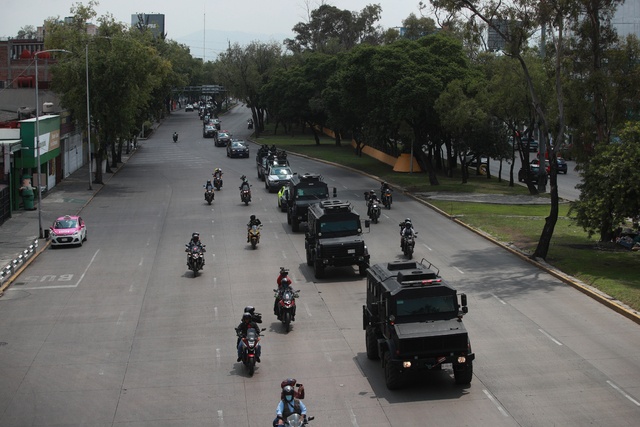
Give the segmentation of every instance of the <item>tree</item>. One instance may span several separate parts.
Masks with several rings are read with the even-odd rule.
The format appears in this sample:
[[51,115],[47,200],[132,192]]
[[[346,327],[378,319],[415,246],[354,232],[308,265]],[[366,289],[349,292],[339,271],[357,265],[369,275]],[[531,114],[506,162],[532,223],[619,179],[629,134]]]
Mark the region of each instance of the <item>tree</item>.
[[31,25],[26,25],[19,30],[16,37],[18,39],[32,39],[36,38],[37,34],[37,31],[35,27]]
[[600,241],[606,242],[611,241],[614,235],[614,230],[627,218],[638,218],[640,214],[640,150],[640,124],[636,122],[629,122],[620,133],[620,141],[609,144],[598,144],[595,148],[595,154],[589,162],[585,164],[581,174],[583,181],[578,186],[581,192],[578,201],[574,203],[570,211],[575,217],[576,221],[590,236],[599,232]]

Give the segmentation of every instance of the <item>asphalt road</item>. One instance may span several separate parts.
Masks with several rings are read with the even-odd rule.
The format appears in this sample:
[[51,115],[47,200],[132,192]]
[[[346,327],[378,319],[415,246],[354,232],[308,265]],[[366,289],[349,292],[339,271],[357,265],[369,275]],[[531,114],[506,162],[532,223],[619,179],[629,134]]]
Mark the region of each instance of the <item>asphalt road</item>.
[[[0,426],[270,426],[278,402],[280,380],[293,376],[305,385],[308,411],[317,418],[310,425],[367,427],[398,426],[636,426],[640,415],[640,327],[533,266],[405,196],[395,193],[393,207],[364,235],[375,264],[400,258],[398,222],[410,216],[419,232],[415,258],[426,258],[440,268],[441,275],[469,297],[469,313],[465,318],[476,357],[473,381],[469,387],[455,386],[450,368],[420,376],[408,389],[392,392],[385,389],[381,365],[366,358],[361,309],[365,295],[364,282],[352,268],[327,269],[327,278],[317,282],[305,261],[303,233],[292,233],[284,215],[276,207],[276,194],[269,194],[256,177],[253,146],[250,159],[226,159],[224,149],[203,138],[197,113],[178,112],[170,117],[82,212],[89,226],[88,240],[82,248],[49,249],[37,258],[6,293],[0,306],[1,341],[0,354]],[[251,379],[236,359],[234,329],[246,305],[254,305],[264,316],[263,358]],[[359,211],[364,213],[363,191],[379,186],[373,179],[291,155],[293,171],[322,173],[341,199],[351,200]],[[287,335],[272,313],[274,283],[280,266],[288,267],[300,294],[298,312],[292,331]],[[197,279],[186,268],[184,249],[192,231],[199,231],[207,248],[206,268]],[[216,166],[224,170],[224,186],[211,206],[204,202],[202,186]],[[246,136],[247,110],[238,108],[222,118],[222,127],[241,137]],[[264,224],[261,243],[256,251],[246,244],[246,223],[250,214],[257,214]],[[240,202],[238,187],[242,173],[253,183],[253,201],[248,207]],[[177,145],[170,140],[174,129],[181,135]]]

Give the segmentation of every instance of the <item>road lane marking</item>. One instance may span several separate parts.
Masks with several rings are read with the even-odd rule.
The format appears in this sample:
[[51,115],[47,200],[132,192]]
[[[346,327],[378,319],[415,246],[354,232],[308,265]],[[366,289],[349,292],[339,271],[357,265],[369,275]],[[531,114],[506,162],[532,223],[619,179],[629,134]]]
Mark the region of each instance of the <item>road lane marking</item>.
[[98,249],[95,253],[91,260],[78,280],[75,284],[71,285],[58,285],[38,287],[32,287],[24,288],[20,287],[15,289],[24,290],[31,290],[52,289],[75,288],[77,288],[81,282],[94,261],[100,250]]
[[537,329],[548,338],[555,343],[560,346],[564,345],[563,344],[557,340],[552,336],[548,333],[542,329]]
[[144,257],[141,257],[141,259],[138,265],[140,266],[144,265],[143,264]]
[[426,247],[429,251],[432,251],[432,248],[431,248],[425,244],[423,243],[422,245]]
[[612,381],[608,380],[606,382],[613,388],[637,406],[640,406],[640,402],[639,402],[632,397],[615,384]]
[[490,294],[501,303],[506,305],[506,302],[504,301],[500,298],[494,294]]
[[505,409],[502,406],[497,400],[488,390],[484,389],[483,390],[484,394],[488,397],[490,401],[494,404],[501,413],[503,416],[507,417],[509,416]]
[[454,266],[453,268],[459,272],[459,273],[464,275],[465,273],[459,268]]
[[287,257],[285,251],[282,251],[282,255],[285,260]]
[[312,317],[312,315],[306,302],[303,303],[303,304],[307,313],[309,317]]

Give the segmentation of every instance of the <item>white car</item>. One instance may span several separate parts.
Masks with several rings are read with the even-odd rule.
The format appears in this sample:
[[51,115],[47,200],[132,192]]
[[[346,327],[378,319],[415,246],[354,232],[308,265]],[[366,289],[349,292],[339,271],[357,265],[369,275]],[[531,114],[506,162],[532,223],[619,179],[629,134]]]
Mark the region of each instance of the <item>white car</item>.
[[185,108],[185,112],[193,112],[194,110],[194,108],[192,104],[187,104]]
[[293,175],[292,170],[287,166],[275,165],[271,165],[266,175],[265,184],[265,188],[270,192],[275,192],[279,190],[282,186],[287,184],[290,180]]

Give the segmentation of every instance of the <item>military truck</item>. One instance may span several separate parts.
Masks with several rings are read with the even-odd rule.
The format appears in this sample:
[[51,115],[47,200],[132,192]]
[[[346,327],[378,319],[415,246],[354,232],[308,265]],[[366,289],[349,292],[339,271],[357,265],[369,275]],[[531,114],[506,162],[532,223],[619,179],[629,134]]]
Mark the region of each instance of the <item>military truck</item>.
[[461,294],[459,303],[456,291],[441,278],[438,269],[424,259],[420,262],[412,261],[400,261],[377,264],[367,269],[367,288],[366,303],[363,307],[363,326],[365,337],[367,357],[372,360],[381,359],[387,388],[391,390],[400,388],[419,371],[441,369],[443,364],[451,364],[456,384],[469,384],[472,379],[474,354],[471,350],[470,339],[462,321],[462,316],[468,312],[466,295]]
[[288,199],[286,200],[287,208],[287,221],[291,226],[294,232],[299,231],[301,222],[306,222],[307,218],[308,208],[310,205],[329,198],[329,190],[327,185],[323,180],[321,175],[305,173],[306,174],[294,174],[288,185]]
[[[314,267],[314,274],[316,278],[322,278],[326,266],[345,266],[358,265],[360,275],[364,276],[368,267],[370,258],[367,247],[362,237],[362,226],[359,215],[353,210],[350,203],[337,200],[326,200],[309,205],[307,221],[308,225],[305,237],[305,245],[307,265]],[[366,219],[365,226],[370,225]]]

